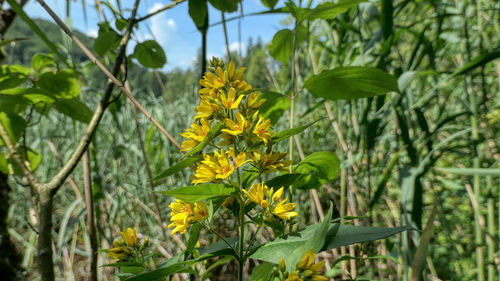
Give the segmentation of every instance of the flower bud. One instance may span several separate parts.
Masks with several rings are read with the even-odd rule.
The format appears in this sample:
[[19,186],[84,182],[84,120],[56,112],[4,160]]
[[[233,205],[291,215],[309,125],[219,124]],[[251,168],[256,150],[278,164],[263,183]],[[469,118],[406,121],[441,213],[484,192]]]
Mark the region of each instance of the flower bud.
[[286,271],[286,267],[285,262],[283,258],[284,257],[281,257],[279,263],[279,267],[281,272],[285,272]]

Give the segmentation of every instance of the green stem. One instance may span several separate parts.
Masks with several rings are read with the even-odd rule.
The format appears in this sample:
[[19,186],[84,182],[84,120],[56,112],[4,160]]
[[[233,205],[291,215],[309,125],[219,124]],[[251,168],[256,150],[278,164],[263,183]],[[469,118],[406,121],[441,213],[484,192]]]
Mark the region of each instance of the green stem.
[[221,235],[216,231],[211,228],[207,224],[203,223],[199,223],[210,232],[214,234],[230,247],[234,252],[236,254],[238,253],[236,249]]
[[239,264],[238,273],[238,281],[242,281],[243,279],[243,268],[246,258],[245,260],[244,253],[244,223],[245,207],[244,200],[239,195],[239,206],[240,204],[239,217],[240,228],[239,239],[239,255],[238,253],[239,258],[238,260]]

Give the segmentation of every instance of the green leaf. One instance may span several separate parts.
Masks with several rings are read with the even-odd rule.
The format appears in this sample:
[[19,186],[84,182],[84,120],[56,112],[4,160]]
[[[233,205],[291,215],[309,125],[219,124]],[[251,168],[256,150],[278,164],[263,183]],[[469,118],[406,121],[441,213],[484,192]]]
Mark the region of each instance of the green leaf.
[[198,251],[199,251],[201,256],[196,260],[198,261],[206,259],[213,257],[220,256],[234,255],[233,256],[237,257],[237,253],[235,252],[234,252],[233,248],[236,249],[239,238],[238,236],[236,236],[232,237],[226,238],[226,241],[232,246],[230,247],[228,246],[225,241],[221,240],[218,241],[205,248],[199,248]]
[[121,36],[114,30],[110,27],[109,23],[105,22],[99,23],[99,28],[98,35],[94,42],[94,48],[97,54],[101,56],[105,55],[108,51],[112,51],[116,49],[120,45]]
[[153,177],[153,181],[156,181],[160,179],[168,177],[186,168],[191,166],[204,158],[200,155],[197,155],[192,157],[184,159],[173,166],[170,167],[154,178]]
[[445,168],[435,167],[434,169],[440,172],[448,174],[452,174],[466,176],[472,176],[476,175],[483,176],[500,176],[500,169],[490,168],[452,168],[454,167],[449,168]]
[[5,95],[1,94],[0,95],[0,112],[10,113],[17,114],[15,113],[20,113],[24,111],[29,103],[30,103],[27,99],[22,96]]
[[320,120],[322,119],[320,119],[305,125],[301,126],[292,128],[290,129],[284,130],[276,134],[271,138],[271,142],[276,143],[289,138],[289,137],[293,136],[302,132],[309,127]]
[[275,9],[274,8],[278,2],[278,0],[261,0],[261,3],[266,7],[271,9]]
[[[9,136],[12,143],[16,144],[21,137],[26,128],[26,121],[20,116],[16,114],[12,114],[1,112],[0,113],[0,121],[3,126],[6,130]],[[4,143],[0,137],[0,146],[4,146]]]
[[209,142],[217,136],[225,126],[226,125],[222,122],[214,125],[206,135],[204,139],[196,146],[181,158],[185,158],[198,153],[202,151],[205,146],[209,144]]
[[68,70],[56,72],[48,72],[44,73],[39,76],[39,80],[36,82],[36,86],[43,89],[47,91],[53,95],[57,98],[62,99],[72,99],[78,97],[80,94],[80,86],[77,80],[75,75],[72,71]]
[[89,123],[94,113],[82,102],[77,98],[72,99],[59,99],[54,103],[55,109],[67,116],[77,121],[84,123]]
[[383,0],[382,3],[382,10],[380,14],[381,26],[383,35],[386,40],[391,36],[393,27],[393,17],[394,19],[393,12],[394,8],[393,7],[393,1],[391,0]]
[[285,187],[286,190],[290,185],[293,185],[305,176],[303,174],[293,173],[289,173],[278,176],[266,181],[265,184],[269,187],[278,188]]
[[400,149],[392,159],[389,164],[382,177],[378,183],[377,186],[375,193],[372,199],[369,204],[369,208],[372,209],[375,204],[382,195],[388,181],[393,174],[393,170],[398,161],[401,151]]
[[323,19],[327,20],[330,19],[334,19],[340,14],[345,12],[349,9],[356,6],[360,3],[368,1],[366,0],[342,0],[337,3],[328,2],[317,5],[314,9],[303,9],[299,12],[297,17],[300,22],[307,19],[308,20]]
[[240,0],[209,0],[210,4],[215,8],[223,12],[234,12],[238,10],[238,3],[242,1]]
[[265,118],[269,118],[273,126],[284,113],[286,111],[290,108],[290,97],[274,92],[266,92],[262,93],[260,97],[266,99],[266,100],[259,109],[259,113]]
[[359,226],[338,224],[334,224],[330,226],[330,227],[326,237],[326,242],[322,249],[323,250],[328,250],[344,246],[365,242],[378,240],[386,238],[401,232],[415,229],[410,226],[404,226],[391,228],[377,227]]
[[487,63],[496,59],[500,57],[500,49],[492,52],[485,53],[478,56],[473,59],[468,63],[460,68],[454,72],[451,76],[452,77],[462,74],[464,74],[475,68],[486,65]]
[[309,249],[316,253],[320,251],[323,246],[328,232],[333,211],[333,204],[334,203],[330,202],[330,206],[326,216],[324,218],[322,222],[319,227],[315,230],[313,235],[314,239],[308,240],[305,244],[304,246],[305,250],[309,250]]
[[27,80],[29,72],[29,68],[24,67],[19,65],[2,65],[0,68],[0,90],[6,89],[13,88],[18,86]]
[[195,223],[191,228],[189,232],[189,237],[188,241],[186,245],[185,256],[186,257],[193,253],[193,251],[198,241],[199,235],[202,228],[202,225],[198,223]]
[[167,61],[166,56],[161,46],[154,40],[148,40],[141,43],[137,44],[134,51],[134,55],[141,65],[148,68],[160,68],[164,66]]
[[258,266],[253,269],[252,274],[248,281],[266,281],[270,280],[270,277],[273,272],[274,268],[276,265],[272,263],[264,262],[264,263]]
[[188,12],[195,25],[198,29],[199,30],[203,28],[206,22],[206,18],[208,17],[208,9],[207,0],[189,0],[188,3]]
[[280,237],[263,245],[254,252],[250,257],[256,259],[269,262],[271,263],[278,264],[281,257],[283,257],[287,262],[287,258],[292,256],[295,250],[296,249],[300,249],[301,253],[303,252],[304,246],[307,241],[314,239],[314,235],[316,230],[321,225],[317,224],[315,225],[311,225],[300,231],[287,234],[287,235]]
[[[293,50],[293,31],[289,29],[283,29],[274,34],[268,50],[270,55],[277,60],[282,61],[280,62],[285,62],[289,60],[292,54]],[[302,42],[306,39],[307,33],[307,29],[302,26],[297,27],[296,40],[296,48]]]
[[[233,256],[227,256],[218,260],[214,263],[209,266],[206,270],[200,277],[201,280],[204,280],[210,277],[211,273],[210,271],[221,265],[226,263],[236,258]],[[210,280],[209,278],[208,280]]]
[[40,70],[44,68],[44,67],[53,66],[57,66],[57,63],[53,56],[50,54],[35,54],[32,59],[32,65],[33,69],[38,70]]
[[125,280],[129,281],[152,281],[164,278],[177,272],[179,272],[183,270],[189,265],[193,263],[194,262],[187,261],[185,262],[181,262],[167,267],[161,268],[144,273],[134,276],[128,279]]
[[223,184],[202,184],[204,185],[188,186],[160,192],[162,194],[168,195],[187,202],[192,203],[202,200],[210,199],[218,197],[227,196],[231,195],[236,190],[231,186],[227,186]]
[[253,167],[251,167],[251,168],[244,172],[241,178],[243,188],[248,188],[258,176],[259,175],[259,171],[257,168]]
[[326,183],[333,180],[336,176],[340,168],[340,162],[337,156],[332,152],[316,152],[309,155],[298,164],[294,170],[295,173],[304,175],[301,179],[294,183],[294,187],[301,189],[310,189],[317,188]]
[[125,19],[121,18],[118,18],[115,22],[115,26],[118,30],[123,31],[126,27],[128,23]]
[[[40,164],[42,159],[42,155],[38,152],[30,148],[18,147],[18,151],[22,158],[24,162],[31,170],[35,170]],[[6,159],[5,155],[0,154],[0,171],[6,174],[15,175],[24,175],[22,171],[11,157]]]
[[[393,235],[414,228],[407,226],[392,228],[369,227],[335,224],[330,223],[321,251],[329,250],[331,249],[363,242],[372,241],[386,238]],[[263,245],[253,253],[250,257],[256,259],[273,263],[278,264],[281,257],[287,258],[293,255],[301,254],[305,248],[305,244],[310,240],[315,239],[316,230],[321,226],[316,224],[308,226],[304,229],[297,232],[293,232],[269,242]],[[300,249],[295,253],[295,249]]]
[[347,100],[371,97],[388,93],[392,91],[399,92],[398,87],[397,80],[394,76],[376,68],[362,67],[353,66],[351,67],[341,67],[325,71],[311,77],[305,82],[304,87],[308,89],[315,98],[323,98],[333,100]]

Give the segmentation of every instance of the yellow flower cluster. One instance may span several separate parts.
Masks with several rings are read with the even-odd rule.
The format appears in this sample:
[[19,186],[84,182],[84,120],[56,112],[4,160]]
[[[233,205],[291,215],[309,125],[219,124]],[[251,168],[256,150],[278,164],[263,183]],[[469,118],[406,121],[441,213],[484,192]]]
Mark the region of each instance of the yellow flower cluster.
[[196,167],[195,174],[191,177],[191,181],[195,184],[214,181],[222,180],[228,177],[233,173],[235,169],[239,167],[245,163],[245,154],[246,153],[242,152],[235,156],[235,150],[231,147],[228,151],[220,150],[220,152],[214,151],[214,154],[203,154],[204,161],[203,159]]
[[258,184],[254,184],[249,190],[250,191],[244,190],[243,191],[250,201],[255,203],[261,206],[264,211],[263,213],[265,220],[272,220],[274,215],[282,219],[286,220],[298,215],[298,213],[292,210],[296,207],[296,203],[286,203],[288,197],[280,201],[283,194],[284,188],[282,187],[275,192],[274,192],[273,188],[268,189],[268,186],[263,183]]
[[[187,139],[182,144],[182,151],[189,151],[201,143],[215,123],[224,125],[219,135],[221,139],[218,145],[224,147],[232,145],[230,149],[224,148],[203,155],[204,160],[196,165],[194,175],[191,179],[194,184],[209,182],[219,182],[230,176],[236,168],[240,167],[245,162],[247,154],[238,150],[236,144],[245,142],[255,144],[262,142],[267,146],[274,132],[270,130],[271,124],[270,120],[260,115],[258,110],[266,100],[259,97],[258,91],[253,91],[251,86],[244,79],[244,68],[236,69],[234,62],[230,61],[227,66],[219,59],[213,58],[210,63],[211,66],[200,81],[202,87],[199,91],[200,103],[195,109],[196,115],[191,126],[181,135]],[[248,155],[254,165],[261,168],[263,174],[278,170],[290,165],[290,161],[281,161],[287,154],[278,153],[268,149],[270,153],[264,154],[257,150]]]
[[[321,274],[321,269],[324,267],[325,261],[315,263],[315,253],[311,250],[306,251],[302,256],[296,267],[296,269],[289,273],[285,272],[286,281],[326,281],[329,279]],[[281,258],[280,263],[280,268],[283,273],[285,271],[283,258]]]
[[190,223],[197,221],[200,222],[204,220],[208,215],[208,210],[206,205],[201,202],[197,202],[193,204],[184,202],[184,201],[175,199],[175,202],[170,203],[169,207],[170,207],[172,211],[170,220],[171,224],[168,225],[168,229],[174,227],[172,235],[179,231],[182,235],[186,233]]
[[149,243],[149,238],[146,236],[142,243],[138,243],[137,238],[137,233],[136,228],[130,229],[132,228],[128,228],[121,232],[121,238],[117,239],[113,242],[113,248],[107,250],[107,256],[114,259],[118,261],[124,261],[129,259],[133,254],[133,249],[144,249]]

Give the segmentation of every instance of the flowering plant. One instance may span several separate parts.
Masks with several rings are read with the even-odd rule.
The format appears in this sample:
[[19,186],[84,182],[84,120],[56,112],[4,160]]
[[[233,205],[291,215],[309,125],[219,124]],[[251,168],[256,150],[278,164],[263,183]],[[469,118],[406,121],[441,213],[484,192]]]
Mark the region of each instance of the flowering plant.
[[[183,252],[184,260],[177,259],[162,263],[154,270],[137,275],[129,280],[149,280],[180,272],[194,272],[189,270],[193,265],[215,257],[230,257],[221,261],[237,260],[238,268],[238,280],[244,280],[244,265],[250,258],[265,262],[260,267],[259,272],[264,272],[265,280],[308,280],[321,281],[326,280],[323,270],[326,261],[316,262],[316,253],[340,246],[334,239],[338,231],[353,232],[352,226],[331,223],[332,205],[321,224],[311,225],[297,232],[297,223],[300,219],[296,204],[290,199],[293,189],[305,189],[318,188],[323,184],[334,179],[341,163],[333,152],[318,152],[311,154],[295,165],[285,152],[281,152],[276,148],[279,142],[303,131],[311,124],[276,132],[272,130],[269,108],[266,93],[261,94],[244,80],[244,68],[236,69],[234,62],[225,63],[220,59],[212,58],[209,69],[200,81],[202,87],[199,91],[200,103],[195,109],[196,113],[190,126],[181,135],[186,139],[181,146],[184,153],[182,160],[159,175],[155,180],[167,177],[185,168],[191,168],[195,173],[189,178],[193,185],[160,192],[175,198],[169,205],[171,235],[189,234],[187,249]],[[134,259],[127,250],[132,236],[129,229],[122,234],[125,244],[108,250],[108,255],[119,261]],[[198,242],[202,229],[216,236],[218,241],[206,248],[200,248]],[[228,225],[233,225],[236,231],[224,231],[224,226],[214,227],[213,219],[216,215],[225,217]],[[263,228],[278,238],[258,245],[256,237],[261,235],[261,242],[266,238],[259,233]],[[364,240],[348,239],[350,244],[369,240],[376,236],[371,236]],[[393,231],[397,233],[406,229],[402,228]],[[269,178],[274,172],[280,175]],[[209,268],[201,276],[207,276]]]

